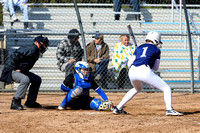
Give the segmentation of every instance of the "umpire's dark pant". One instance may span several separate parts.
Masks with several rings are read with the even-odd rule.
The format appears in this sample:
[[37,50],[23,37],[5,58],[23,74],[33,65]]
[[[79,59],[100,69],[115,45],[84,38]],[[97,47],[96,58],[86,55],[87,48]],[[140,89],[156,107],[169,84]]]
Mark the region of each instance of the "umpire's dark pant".
[[29,91],[28,95],[27,100],[34,101],[36,101],[37,97],[41,82],[42,82],[41,78],[37,75],[31,72],[29,72],[26,74],[24,74],[20,72],[16,71],[12,71],[12,80],[17,83],[19,83],[19,85],[14,96],[16,98],[24,99],[26,94],[27,89],[30,83],[31,83],[30,88],[29,86]]

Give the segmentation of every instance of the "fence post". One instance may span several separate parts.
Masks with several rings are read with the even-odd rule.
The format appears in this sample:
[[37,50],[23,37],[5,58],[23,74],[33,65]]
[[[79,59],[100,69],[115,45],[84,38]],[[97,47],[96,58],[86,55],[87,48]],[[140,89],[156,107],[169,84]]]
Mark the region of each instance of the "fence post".
[[[178,0],[180,1],[180,16],[179,14],[180,20],[180,35],[182,32],[182,0]],[[181,38],[182,38],[182,37],[181,36]]]
[[193,65],[193,58],[192,47],[191,36],[189,24],[188,17],[188,15],[186,7],[186,0],[183,0],[183,4],[185,17],[186,22],[187,26],[187,31],[189,44],[190,54],[190,62],[191,66],[190,64],[191,68],[190,70],[191,72],[191,93],[194,93],[194,72],[193,68],[194,70]]
[[83,47],[84,51],[84,58],[85,62],[87,62],[87,58],[86,49],[86,44],[85,39],[84,32],[81,19],[79,10],[77,4],[76,0],[73,0],[76,13],[79,25],[82,38]]
[[198,47],[197,45],[198,51],[198,69],[197,67],[198,71],[198,73],[197,77],[199,81],[200,79],[200,36],[198,34]]
[[174,0],[171,0],[171,4],[172,14],[172,22],[174,22]]
[[[0,49],[1,47],[0,56],[1,56],[0,63],[1,61],[0,68],[0,76],[1,76],[3,68],[4,68],[4,62],[5,56],[4,58],[5,54],[6,50],[5,52],[4,41],[4,37],[2,34],[0,37]],[[0,89],[5,89],[5,83],[1,81],[0,82]]]

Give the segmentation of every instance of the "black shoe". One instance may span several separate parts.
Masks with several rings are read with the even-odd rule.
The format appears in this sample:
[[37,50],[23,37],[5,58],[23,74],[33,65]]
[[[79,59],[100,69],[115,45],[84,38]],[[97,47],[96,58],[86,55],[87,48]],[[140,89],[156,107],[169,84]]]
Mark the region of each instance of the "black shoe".
[[24,29],[31,29],[31,26],[30,28],[28,22],[24,22]]
[[119,20],[121,18],[119,16],[115,16],[115,20]]
[[123,110],[119,110],[116,106],[113,111],[114,114],[122,114],[126,115],[128,113],[122,109]]
[[116,20],[120,20],[120,14],[116,14],[114,15],[115,19]]
[[21,99],[19,98],[14,98],[14,96],[11,104],[11,108],[9,109],[19,110],[23,110],[23,106],[21,104]]
[[18,22],[19,20],[15,15],[13,16],[12,14],[11,19],[13,23],[15,22]]
[[25,108],[41,108],[42,106],[38,103],[34,101],[26,101],[24,105]]

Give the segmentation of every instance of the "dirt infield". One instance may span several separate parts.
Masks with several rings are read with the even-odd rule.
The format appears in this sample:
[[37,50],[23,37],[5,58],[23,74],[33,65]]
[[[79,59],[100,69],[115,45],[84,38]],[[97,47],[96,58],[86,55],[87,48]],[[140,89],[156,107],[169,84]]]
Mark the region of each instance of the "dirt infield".
[[[52,133],[60,132],[67,133],[131,133],[151,133],[149,132],[158,133],[200,133],[200,93],[193,94],[187,93],[173,93],[173,106],[176,110],[184,113],[184,116],[165,116],[165,106],[163,98],[163,93],[140,93],[127,103],[124,109],[126,111],[130,114],[126,115],[115,115],[109,111],[80,110],[65,110],[63,111],[57,110],[57,106],[61,103],[65,95],[63,94],[39,94],[37,101],[42,104],[43,108],[37,109],[27,109],[22,111],[10,110],[11,100],[14,94],[0,93],[0,132],[3,133],[47,133],[45,132]],[[106,93],[110,99],[115,105],[119,103],[125,93]],[[100,97],[95,93],[91,93],[92,96]],[[26,101],[22,100],[22,104]]]

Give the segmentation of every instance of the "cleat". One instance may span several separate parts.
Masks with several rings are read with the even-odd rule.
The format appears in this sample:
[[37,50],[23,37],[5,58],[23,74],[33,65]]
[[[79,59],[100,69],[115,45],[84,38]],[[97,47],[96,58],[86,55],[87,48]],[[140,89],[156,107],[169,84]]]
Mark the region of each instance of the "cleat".
[[184,114],[176,111],[172,109],[173,110],[166,110],[166,115],[169,116],[183,116]]
[[58,109],[61,110],[66,110],[66,107],[62,106],[58,106]]
[[116,108],[114,108],[113,113],[116,114],[127,114],[127,112],[122,109],[123,110],[119,110],[116,106]]
[[25,108],[41,108],[42,106],[38,103],[34,101],[26,101],[24,105]]

